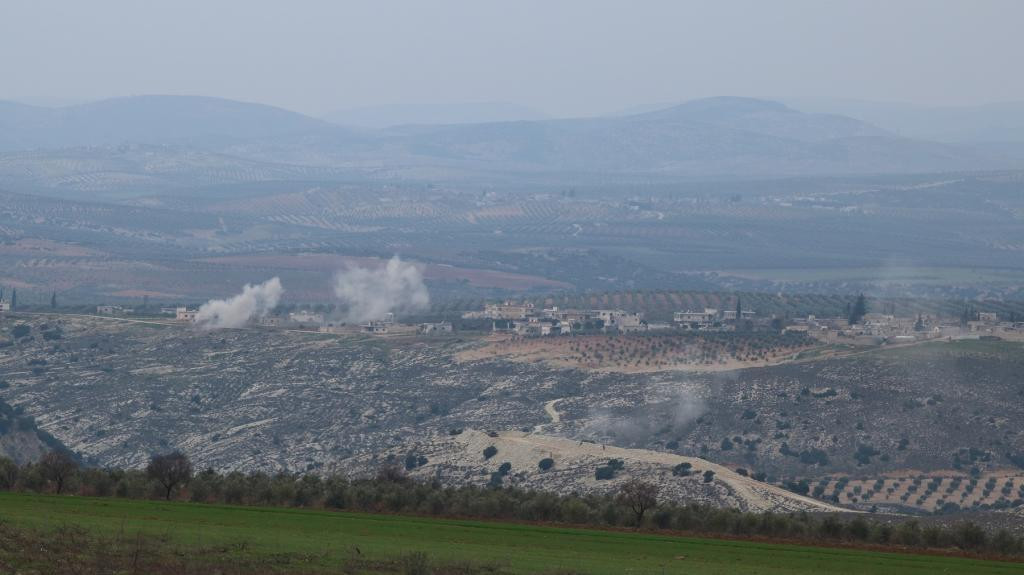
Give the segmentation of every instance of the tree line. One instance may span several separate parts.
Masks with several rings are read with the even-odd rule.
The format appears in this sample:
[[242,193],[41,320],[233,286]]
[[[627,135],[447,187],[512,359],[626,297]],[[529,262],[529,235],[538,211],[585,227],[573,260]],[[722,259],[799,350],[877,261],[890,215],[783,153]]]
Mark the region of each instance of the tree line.
[[746,512],[690,502],[664,501],[657,485],[634,479],[626,481],[615,492],[604,494],[560,494],[509,487],[445,486],[437,482],[412,480],[400,466],[384,465],[373,478],[349,478],[340,474],[322,475],[308,473],[220,472],[210,468],[196,473],[187,455],[177,452],[152,456],[144,470],[81,467],[67,451],[52,451],[34,463],[20,465],[0,456],[0,490],[138,499],[160,499],[223,504],[277,506],[520,521],[560,523],[587,526],[679,531],[700,535],[777,539],[822,544],[858,544],[898,548],[960,550],[981,556],[1024,557],[1024,539],[1004,529],[990,531],[968,520],[954,525],[924,524],[915,519],[893,522],[862,516],[799,512]]

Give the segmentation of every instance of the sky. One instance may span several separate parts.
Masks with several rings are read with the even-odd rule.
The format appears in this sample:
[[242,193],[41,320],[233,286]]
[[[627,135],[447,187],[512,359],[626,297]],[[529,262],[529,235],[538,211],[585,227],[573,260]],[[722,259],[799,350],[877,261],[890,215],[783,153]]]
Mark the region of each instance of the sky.
[[271,104],[314,115],[360,106],[508,101],[556,116],[593,115],[650,104],[721,95],[792,98],[840,98],[911,102],[932,105],[1024,100],[1024,74],[1020,73],[1024,44],[1024,0],[867,0],[747,1],[457,0],[404,1],[252,0],[3,0],[0,4],[0,98],[50,104],[143,94],[196,94]]

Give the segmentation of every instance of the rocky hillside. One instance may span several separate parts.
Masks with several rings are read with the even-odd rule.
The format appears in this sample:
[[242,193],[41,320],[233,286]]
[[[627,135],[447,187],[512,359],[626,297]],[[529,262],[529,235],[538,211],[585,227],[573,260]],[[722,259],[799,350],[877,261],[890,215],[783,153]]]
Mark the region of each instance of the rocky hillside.
[[660,488],[662,497],[669,500],[699,502],[751,511],[840,511],[844,509],[754,479],[745,474],[703,459],[640,449],[630,449],[527,432],[483,432],[476,430],[465,430],[454,435],[441,436],[393,453],[417,477],[438,479],[454,485],[467,483],[513,485],[526,488],[561,492],[600,493],[614,492],[626,480],[634,478],[656,483]]
[[[46,452],[56,449],[64,449],[63,445],[50,434],[37,428],[33,418],[25,414],[22,409],[12,407],[0,399],[0,457],[6,457],[20,464],[37,460]],[[0,382],[0,388],[4,383]]]

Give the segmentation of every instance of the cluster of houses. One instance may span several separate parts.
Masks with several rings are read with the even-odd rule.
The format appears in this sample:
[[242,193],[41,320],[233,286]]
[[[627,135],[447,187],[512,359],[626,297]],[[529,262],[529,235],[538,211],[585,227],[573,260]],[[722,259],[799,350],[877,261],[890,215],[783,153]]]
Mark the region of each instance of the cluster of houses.
[[134,314],[134,308],[118,305],[101,305],[96,307],[96,314],[104,316],[122,316]]
[[[374,335],[399,334],[432,334],[449,333],[453,331],[453,325],[449,321],[415,324],[404,324],[397,321],[393,313],[386,313],[382,317],[361,323],[350,323],[329,318],[322,313],[305,310],[300,310],[284,315],[273,314],[261,318],[254,324],[262,327],[318,331],[320,333],[348,334],[361,333]],[[195,322],[197,309],[185,307],[171,308],[175,319],[181,322]],[[118,310],[106,310],[108,315],[118,315]],[[113,308],[118,306],[101,306]]]
[[929,314],[923,314],[913,317],[901,317],[890,314],[868,313],[857,324],[851,325],[845,318],[818,318],[812,315],[805,318],[789,320],[785,331],[802,331],[826,343],[863,343],[867,344],[884,342],[903,343],[934,339],[972,339],[991,337],[1020,340],[1024,339],[1024,322],[1001,320],[997,313],[980,312],[975,319],[964,322],[953,318],[945,318]]
[[444,321],[431,323],[411,324],[405,324],[397,321],[394,314],[389,312],[380,318],[371,320],[358,324],[350,324],[343,322],[323,321],[322,316],[317,330],[322,333],[352,333],[357,332],[374,335],[398,334],[430,334],[449,333],[453,331],[453,326],[450,322]]
[[14,310],[16,303],[17,294],[16,289],[12,289],[11,293],[9,298],[5,298],[5,291],[3,287],[0,287],[0,313],[7,312]]
[[[563,309],[556,307],[540,309],[530,302],[505,301],[486,304],[483,310],[464,313],[463,319],[489,319],[492,331],[537,337],[578,333],[631,333],[664,330],[697,331],[733,331],[742,325],[745,330],[773,329],[788,332],[803,332],[823,342],[876,344],[884,342],[896,343],[935,339],[998,338],[1024,341],[1024,321],[1006,320],[991,312],[979,312],[968,320],[924,314],[913,317],[902,317],[891,314],[867,313],[853,326],[844,318],[819,318],[813,315],[782,320],[774,317],[759,318],[753,310],[706,308],[700,311],[676,311],[670,323],[646,320],[643,313],[616,309]],[[323,333],[384,335],[449,333],[453,331],[453,323],[446,321],[416,324],[399,323],[392,313],[361,323],[336,321],[318,312],[300,310],[284,315],[272,315],[260,319],[256,324],[265,327],[313,330]],[[197,309],[185,307],[161,308],[161,313],[174,316],[177,321],[194,323]],[[96,308],[98,315],[121,316],[133,314],[133,308],[115,305],[103,305]],[[0,298],[0,312],[10,310],[11,303]]]
[[[513,333],[524,336],[568,335],[574,333],[631,333],[675,329],[714,330],[724,331],[736,329],[736,311],[723,311],[706,309],[702,312],[677,312],[672,323],[646,320],[642,312],[634,312],[618,309],[606,309],[586,310],[552,308],[538,309],[532,302],[506,302],[486,304],[484,310],[464,313],[463,319],[491,319],[492,331]],[[740,310],[742,319],[754,319],[755,312]]]

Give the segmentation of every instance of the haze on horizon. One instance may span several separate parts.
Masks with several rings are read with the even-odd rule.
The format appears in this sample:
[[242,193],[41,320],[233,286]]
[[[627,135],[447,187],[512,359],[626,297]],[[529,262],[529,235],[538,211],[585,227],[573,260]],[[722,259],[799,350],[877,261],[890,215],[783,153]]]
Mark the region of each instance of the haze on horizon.
[[526,106],[552,116],[585,116],[716,95],[738,95],[777,98],[840,98],[952,105],[1024,100],[1024,77],[1015,73],[1024,47],[1018,27],[1024,16],[1024,3],[1007,0],[964,2],[910,0],[901,2],[857,1],[598,2],[574,0],[555,3],[526,0],[503,4],[456,0],[393,3],[311,0],[294,3],[230,0],[212,3],[187,0],[159,5],[122,0],[44,2],[7,2],[0,14],[0,99],[45,104],[60,104],[139,94],[196,94],[271,104],[313,115],[366,106],[503,102]]

